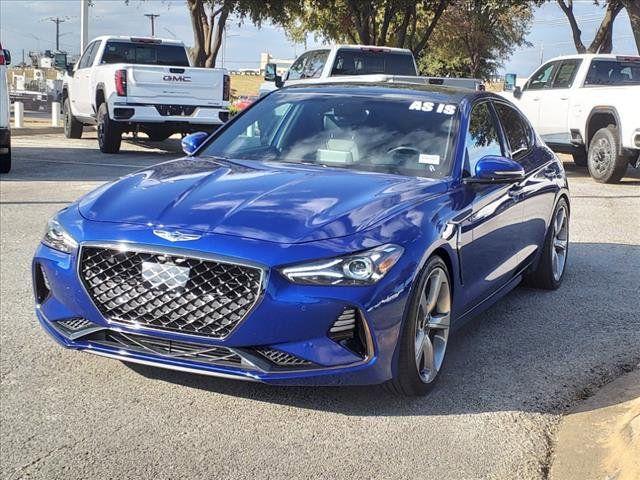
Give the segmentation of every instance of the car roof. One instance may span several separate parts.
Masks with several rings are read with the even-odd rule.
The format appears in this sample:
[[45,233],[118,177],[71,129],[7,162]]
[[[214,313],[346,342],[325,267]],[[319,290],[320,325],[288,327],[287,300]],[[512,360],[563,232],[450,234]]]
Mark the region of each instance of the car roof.
[[113,40],[118,41],[131,42],[135,39],[145,40],[157,42],[160,44],[164,44],[177,45],[184,46],[183,42],[177,40],[164,38],[139,36],[135,35],[124,36],[122,35],[105,35],[96,37],[91,41],[100,40]]
[[426,95],[430,99],[443,102],[459,103],[464,100],[472,101],[478,97],[491,97],[502,98],[487,92],[455,87],[427,84],[422,84],[398,82],[391,83],[387,82],[340,82],[332,83],[305,84],[299,84],[287,86],[274,92],[280,92],[284,94],[291,93],[326,94],[339,94],[369,96],[376,97],[382,95],[389,95],[411,97],[424,99]]
[[550,59],[545,62],[546,63],[553,61],[561,60],[580,59],[585,59],[590,60],[595,58],[610,59],[615,59],[618,57],[631,57],[640,58],[640,56],[633,54],[617,54],[591,53],[586,54],[573,54],[555,57]]

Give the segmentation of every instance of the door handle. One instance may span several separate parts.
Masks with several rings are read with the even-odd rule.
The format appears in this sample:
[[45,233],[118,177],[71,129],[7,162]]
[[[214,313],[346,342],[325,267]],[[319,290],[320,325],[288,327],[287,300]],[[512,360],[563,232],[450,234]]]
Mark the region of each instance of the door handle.
[[538,98],[532,98],[532,101],[539,101],[540,100],[539,96]]

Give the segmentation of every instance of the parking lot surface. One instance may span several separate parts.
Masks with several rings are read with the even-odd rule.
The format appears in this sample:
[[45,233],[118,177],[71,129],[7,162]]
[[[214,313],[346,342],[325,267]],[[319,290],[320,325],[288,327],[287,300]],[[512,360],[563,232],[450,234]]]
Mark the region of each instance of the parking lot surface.
[[640,175],[630,172],[621,185],[599,185],[589,178],[586,171],[567,163],[572,193],[571,241],[565,282],[557,292],[544,292],[520,287],[463,329],[450,343],[446,367],[437,387],[429,396],[417,399],[398,398],[377,388],[284,388],[205,377],[130,365],[61,348],[40,329],[33,312],[29,262],[48,218],[60,208],[101,183],[150,164],[180,156],[178,139],[157,144],[124,142],[121,155],[101,155],[91,133],[82,140],[66,140],[60,134],[14,138],[14,170],[0,181],[1,283],[0,361],[2,434],[0,444],[2,478],[420,478],[465,479],[478,478],[545,479],[551,458],[553,435],[561,414],[591,393],[595,387],[638,365],[640,358]]

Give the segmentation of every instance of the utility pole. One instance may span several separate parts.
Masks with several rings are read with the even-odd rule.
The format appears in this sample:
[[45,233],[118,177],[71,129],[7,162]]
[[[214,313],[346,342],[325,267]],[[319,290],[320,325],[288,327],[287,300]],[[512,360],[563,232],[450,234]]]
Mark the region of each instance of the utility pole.
[[84,50],[88,43],[88,31],[89,9],[89,0],[80,0],[81,14],[81,23],[80,50],[81,55],[84,51]]
[[540,65],[542,65],[544,56],[544,47],[542,42],[540,45]]
[[145,14],[146,17],[150,19],[151,23],[151,36],[154,37],[155,35],[155,19],[159,17],[161,15],[157,14]]
[[64,23],[66,19],[62,19],[58,17],[53,18],[53,17],[49,19],[49,20],[56,24],[56,51],[59,51],[59,27],[60,23]]

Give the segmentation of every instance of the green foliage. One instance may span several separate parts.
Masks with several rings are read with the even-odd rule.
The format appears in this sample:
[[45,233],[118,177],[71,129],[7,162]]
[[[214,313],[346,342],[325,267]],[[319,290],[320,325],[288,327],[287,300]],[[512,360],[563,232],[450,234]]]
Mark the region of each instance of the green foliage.
[[460,76],[486,79],[495,74],[505,60],[512,54],[516,47],[529,44],[524,40],[529,31],[533,15],[531,2],[496,0],[455,0],[445,11],[432,36],[429,49],[417,60],[422,74],[433,76]]

